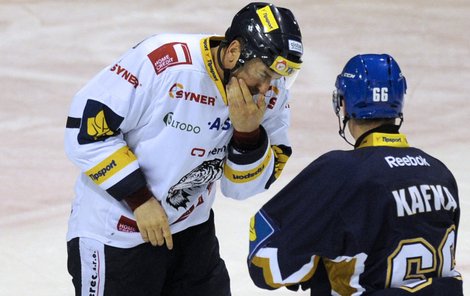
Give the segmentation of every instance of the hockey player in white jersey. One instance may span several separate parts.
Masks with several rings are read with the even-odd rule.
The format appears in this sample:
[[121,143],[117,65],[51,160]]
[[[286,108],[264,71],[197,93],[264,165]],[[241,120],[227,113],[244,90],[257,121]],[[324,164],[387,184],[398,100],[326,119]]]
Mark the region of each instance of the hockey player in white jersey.
[[72,276],[76,295],[155,295],[230,295],[229,275],[219,253],[218,241],[215,235],[212,207],[218,182],[225,197],[244,199],[266,190],[279,176],[291,152],[287,134],[290,116],[288,88],[300,69],[303,48],[299,26],[290,10],[266,3],[250,3],[236,15],[224,36],[173,34],[154,35],[139,43],[99,73],[75,95],[70,109],[65,136],[65,146],[68,157],[82,170],[77,180],[67,236],[69,272]]

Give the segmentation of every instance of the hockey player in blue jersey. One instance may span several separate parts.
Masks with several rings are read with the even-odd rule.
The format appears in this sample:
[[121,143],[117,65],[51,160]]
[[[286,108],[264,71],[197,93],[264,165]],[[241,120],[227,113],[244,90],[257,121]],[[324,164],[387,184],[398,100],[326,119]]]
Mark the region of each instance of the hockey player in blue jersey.
[[334,110],[339,119],[340,135],[345,139],[346,125],[355,141],[354,149],[349,151],[334,151],[324,154],[309,165],[284,188],[260,209],[251,220],[248,265],[251,278],[257,286],[267,289],[274,289],[284,286],[292,290],[311,289],[311,295],[462,295],[462,279],[455,267],[455,257],[460,210],[457,184],[452,174],[442,162],[421,150],[410,146],[405,135],[399,132],[403,117],[403,101],[407,86],[405,78],[395,60],[390,55],[366,54],[351,58],[337,78],[333,101]]

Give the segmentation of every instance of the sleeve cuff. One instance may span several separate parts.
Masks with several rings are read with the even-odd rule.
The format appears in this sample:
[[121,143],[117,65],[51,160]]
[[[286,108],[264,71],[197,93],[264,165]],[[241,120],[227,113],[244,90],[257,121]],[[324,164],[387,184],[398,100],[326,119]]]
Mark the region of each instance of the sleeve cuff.
[[124,199],[131,209],[133,211],[138,207],[154,196],[146,186],[139,189],[135,192],[131,194],[124,198]]
[[257,129],[251,132],[241,132],[234,130],[232,138],[232,144],[235,149],[239,151],[248,151],[253,150],[261,146],[259,142],[260,142],[260,138],[261,134],[259,126]]
[[233,136],[229,144],[228,155],[228,159],[236,164],[243,165],[250,164],[258,160],[263,157],[266,152],[268,148],[269,142],[267,133],[261,124],[259,130],[259,138],[256,147],[250,150],[241,150],[241,148],[235,146],[234,142],[235,140]]

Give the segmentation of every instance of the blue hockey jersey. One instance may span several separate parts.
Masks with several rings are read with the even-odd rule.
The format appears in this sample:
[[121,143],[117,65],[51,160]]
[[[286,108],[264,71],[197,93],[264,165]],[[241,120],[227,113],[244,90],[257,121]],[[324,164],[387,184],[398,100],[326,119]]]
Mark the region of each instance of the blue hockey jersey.
[[373,132],[364,137],[358,148],[351,151],[333,151],[325,154],[310,164],[283,189],[259,210],[251,220],[248,265],[251,277],[257,286],[267,289],[275,289],[281,287],[311,289],[311,295],[463,295],[461,276],[455,269],[455,254],[460,211],[457,185],[453,176],[443,163],[419,149],[410,147],[404,134]]

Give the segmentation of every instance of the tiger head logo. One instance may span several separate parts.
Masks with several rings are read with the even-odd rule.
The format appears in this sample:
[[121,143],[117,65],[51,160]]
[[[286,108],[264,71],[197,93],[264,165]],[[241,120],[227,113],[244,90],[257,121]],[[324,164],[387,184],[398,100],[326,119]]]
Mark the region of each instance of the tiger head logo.
[[166,201],[169,204],[174,208],[178,210],[179,206],[186,209],[191,197],[197,197],[201,193],[213,182],[221,178],[223,171],[224,159],[214,159],[212,160],[206,161],[191,171],[182,178],[180,179],[178,183],[174,185],[169,189]]

